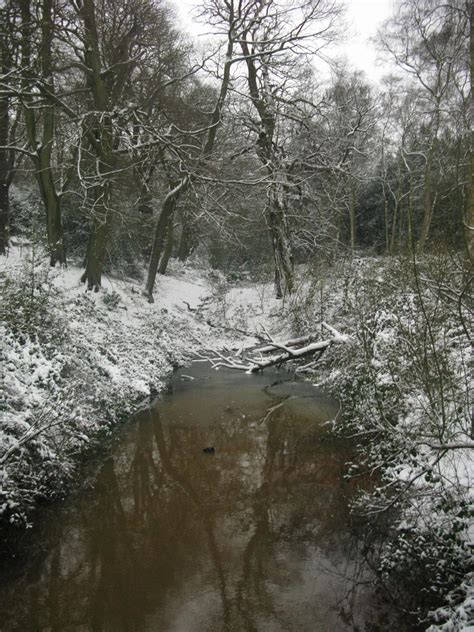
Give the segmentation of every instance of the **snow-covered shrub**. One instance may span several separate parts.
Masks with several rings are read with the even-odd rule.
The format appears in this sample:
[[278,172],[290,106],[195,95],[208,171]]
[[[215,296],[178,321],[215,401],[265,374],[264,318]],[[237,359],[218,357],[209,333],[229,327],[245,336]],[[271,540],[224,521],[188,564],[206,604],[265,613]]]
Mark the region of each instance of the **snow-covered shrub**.
[[312,328],[315,323],[315,308],[316,304],[321,305],[320,296],[322,285],[317,281],[316,270],[311,270],[312,282],[302,281],[296,284],[294,291],[285,301],[285,308],[286,318],[290,326],[293,333],[297,335],[308,333]]
[[38,338],[45,341],[52,336],[56,337],[64,332],[64,326],[58,312],[54,308],[56,303],[59,299],[58,290],[54,285],[50,267],[44,259],[39,259],[33,255],[25,259],[23,264],[6,277],[2,289],[2,320],[16,335],[25,339],[29,337]]
[[51,271],[46,262],[27,260],[13,256],[1,261],[2,357],[2,379],[0,386],[0,522],[24,525],[28,522],[31,508],[40,500],[61,494],[76,475],[80,457],[87,450],[97,447],[104,437],[108,437],[118,422],[128,418],[139,402],[160,391],[164,386],[166,377],[173,368],[188,359],[193,347],[189,334],[190,322],[187,315],[155,306],[151,308],[131,284],[116,282],[114,292],[87,293],[78,282],[80,271]]
[[46,494],[47,489],[61,490],[60,482],[64,480],[70,466],[69,462],[62,459],[63,449],[62,443],[74,429],[74,418],[71,414],[71,391],[63,376],[65,356],[61,349],[61,337],[53,343],[52,338],[31,335],[6,326],[3,340],[3,360],[5,369],[0,404],[1,417],[0,432],[0,468],[2,483],[0,487],[0,517],[13,523],[24,522],[28,511],[38,499]]
[[300,317],[307,330],[314,330],[321,317],[352,337],[352,343],[335,347],[324,356],[318,375],[319,383],[332,391],[343,405],[338,429],[356,440],[359,446],[358,458],[349,471],[352,476],[375,471],[380,482],[362,496],[356,510],[374,518],[394,507],[400,514],[400,523],[389,539],[380,559],[380,571],[385,581],[403,587],[404,597],[416,596],[413,608],[418,607],[421,618],[428,609],[441,604],[451,590],[460,584],[472,561],[468,540],[468,527],[472,520],[472,499],[470,488],[472,482],[471,397],[469,378],[470,346],[468,327],[465,271],[461,262],[443,257],[426,256],[414,265],[410,258],[360,259],[342,263],[329,271],[323,280],[320,275],[306,293],[313,309],[301,301]]
[[108,293],[104,293],[102,300],[109,310],[116,310],[119,305],[121,301],[120,294],[115,291]]
[[[400,508],[405,517],[394,534],[387,539],[383,553],[379,563],[379,570],[384,581],[393,587],[394,593],[401,597],[402,601],[421,617],[425,615],[426,611],[443,603],[450,592],[458,588],[464,578],[470,563],[469,545],[466,541],[466,532],[472,515],[466,499],[463,495],[455,496],[452,489],[445,490],[432,486],[429,490],[426,486],[416,502],[413,497],[409,502],[400,502]],[[429,505],[428,496],[436,503]]]
[[449,594],[447,600],[447,605],[438,609],[430,614],[430,619],[435,622],[428,628],[427,632],[458,632],[462,630],[472,630],[474,619],[474,572],[468,574],[460,586]]
[[208,273],[208,278],[211,284],[212,291],[214,316],[223,323],[227,322],[228,298],[229,284],[224,274],[218,270],[213,270]]

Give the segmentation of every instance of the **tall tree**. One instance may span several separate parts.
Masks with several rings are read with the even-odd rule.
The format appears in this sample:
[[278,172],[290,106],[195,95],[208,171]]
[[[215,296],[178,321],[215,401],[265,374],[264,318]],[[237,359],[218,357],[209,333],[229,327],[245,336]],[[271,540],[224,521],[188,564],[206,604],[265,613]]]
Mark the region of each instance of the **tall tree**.
[[333,0],[300,0],[296,2],[285,0],[253,0],[244,4],[239,1],[212,0],[205,7],[214,24],[220,25],[226,22],[232,13],[239,26],[238,42],[242,55],[241,59],[245,69],[246,89],[256,115],[254,126],[256,136],[255,149],[268,178],[267,201],[265,214],[274,258],[275,287],[278,298],[293,291],[294,276],[289,215],[293,185],[288,175],[286,156],[279,138],[280,127],[290,100],[292,79],[298,74],[298,66],[307,60],[309,54],[319,53],[324,45],[334,39],[336,22],[340,11]]
[[[231,9],[227,17],[225,55],[219,89],[206,128],[198,130],[190,130],[184,133],[187,143],[192,139],[193,151],[193,158],[191,162],[179,158],[179,176],[175,182],[170,182],[169,189],[162,203],[160,213],[155,230],[144,292],[150,302],[153,301],[153,291],[160,260],[162,256],[165,243],[166,232],[179,201],[188,190],[196,175],[211,157],[216,142],[217,132],[222,120],[224,107],[231,83],[231,67],[235,63],[234,54],[235,41],[238,36],[239,30],[238,18]],[[171,150],[179,153],[179,148],[175,146]],[[186,169],[186,161],[190,166]]]
[[417,242],[418,249],[423,250],[428,239],[438,198],[436,171],[440,134],[449,113],[448,103],[451,98],[457,75],[466,75],[468,66],[467,39],[466,34],[468,26],[464,0],[452,0],[446,3],[440,3],[436,0],[404,0],[399,6],[396,15],[386,23],[380,37],[381,45],[392,57],[397,65],[410,76],[414,84],[408,89],[415,98],[418,105],[418,119],[423,122],[424,144],[416,149],[423,158],[423,199],[422,214]]
[[55,139],[56,105],[53,56],[53,41],[56,24],[55,3],[51,0],[32,0],[18,0],[20,12],[22,97],[23,111],[30,156],[33,162],[35,175],[46,212],[46,221],[49,253],[51,265],[66,263],[66,259],[61,212],[61,196],[57,189],[53,156]]
[[[87,140],[95,157],[95,172],[90,180],[90,206],[91,229],[85,263],[85,270],[81,280],[87,284],[88,289],[98,290],[101,284],[102,269],[112,222],[112,210],[110,205],[111,185],[110,175],[114,169],[114,160],[113,149],[114,135],[112,115],[111,92],[105,81],[105,69],[101,55],[99,35],[97,24],[95,0],[82,0],[76,4],[83,23],[84,64],[87,69],[87,81],[93,104],[93,110],[86,120],[86,134]],[[117,59],[116,63],[125,65],[130,62],[127,49],[125,46],[125,58]]]
[[470,121],[469,146],[469,177],[467,201],[467,208],[465,221],[467,249],[471,263],[474,263],[474,3],[467,3],[468,8],[469,26],[469,49],[470,53],[469,62],[470,86],[470,99],[468,120]]
[[8,148],[10,137],[10,86],[9,76],[12,69],[9,25],[10,27],[9,5],[0,7],[0,21],[2,25],[0,28],[0,70],[1,74],[0,93],[0,254],[5,256],[8,245],[9,194],[9,186],[11,178],[11,173],[10,154]]
[[[83,277],[89,289],[99,290],[103,267],[118,205],[115,185],[125,172],[132,174],[135,160],[144,160],[144,155],[137,156],[137,147],[143,140],[138,131],[145,114],[162,95],[156,86],[174,82],[176,77],[165,76],[169,68],[167,58],[177,52],[179,38],[171,26],[167,9],[163,3],[150,0],[122,0],[118,3],[111,0],[79,0],[74,4],[83,26],[79,33],[82,44],[80,63],[84,69],[90,98],[89,110],[83,117],[83,159],[84,171],[82,181],[84,186],[91,229]],[[173,32],[175,43],[170,42],[169,51],[162,48],[165,36],[169,41]],[[154,68],[160,80],[150,80],[150,73]],[[161,142],[154,138],[151,143]]]

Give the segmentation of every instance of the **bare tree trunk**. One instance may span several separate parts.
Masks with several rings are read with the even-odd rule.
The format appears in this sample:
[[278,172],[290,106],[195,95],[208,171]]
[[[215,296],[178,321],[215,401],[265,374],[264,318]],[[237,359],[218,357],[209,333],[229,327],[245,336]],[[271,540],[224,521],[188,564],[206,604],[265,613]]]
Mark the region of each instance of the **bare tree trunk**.
[[385,245],[385,254],[389,254],[390,250],[389,243],[389,222],[388,205],[388,201],[387,194],[385,190],[385,186],[386,185],[382,184],[383,189],[384,207],[384,223]]
[[403,215],[402,188],[402,180],[401,165],[399,161],[398,167],[397,182],[397,188],[394,197],[394,207],[393,211],[391,231],[389,253],[392,255],[395,251],[397,228],[397,222],[399,222],[399,249],[402,243],[402,239],[401,232],[403,223],[402,219]]
[[[159,262],[162,255],[165,231],[169,221],[173,214],[181,195],[187,191],[191,183],[192,179],[190,175],[184,175],[176,186],[165,196],[155,232],[144,292],[150,302],[153,302],[153,291]],[[218,127],[221,121],[222,111],[230,84],[230,73],[233,60],[234,34],[233,29],[234,17],[231,15],[231,22],[229,26],[227,47],[223,75],[219,93],[212,115],[207,135],[198,164],[207,160],[213,151]]]
[[387,188],[387,184],[388,178],[386,162],[385,151],[385,126],[384,131],[382,138],[381,145],[381,164],[382,168],[381,177],[381,181],[384,204],[384,225],[385,247],[385,255],[389,254],[390,250],[389,245],[389,204]]
[[[50,262],[53,267],[57,263],[66,265],[66,256],[64,244],[62,220],[61,216],[60,199],[56,191],[52,166],[52,153],[55,130],[55,104],[49,103],[44,110],[43,119],[43,135],[41,149],[38,156],[39,162],[39,169],[42,182],[41,187],[47,210],[47,222],[48,240],[50,252]],[[43,0],[42,21],[41,25],[42,37],[42,44],[41,61],[44,86],[47,94],[54,95],[54,89],[52,63],[53,15],[53,5],[52,0]]]
[[413,184],[412,173],[410,173],[409,178],[409,188],[407,200],[407,241],[406,248],[408,252],[413,252],[415,248],[414,235],[414,223],[413,188]]
[[[24,116],[28,142],[32,152],[32,158],[35,168],[35,175],[40,191],[46,214],[48,245],[51,267],[57,263],[66,265],[66,260],[61,213],[60,197],[56,190],[52,161],[55,127],[55,105],[51,102],[54,91],[52,64],[53,13],[52,0],[43,0],[42,7],[40,60],[41,64],[41,88],[46,104],[39,108],[33,106],[31,94],[32,88],[38,82],[32,67],[31,50],[31,39],[35,28],[32,21],[31,0],[19,0],[22,21],[21,30],[21,41],[23,76],[23,86],[25,90],[24,103]],[[42,116],[42,138],[40,143],[37,139],[37,129],[36,112],[40,112]]]
[[168,223],[166,231],[166,241],[164,250],[160,261],[158,273],[162,275],[166,273],[167,268],[172,252],[173,248],[174,236],[174,211],[170,217]]
[[155,231],[148,269],[148,273],[144,293],[150,302],[153,302],[153,290],[158,270],[158,266],[163,252],[163,247],[166,234],[166,230],[169,222],[173,221],[173,217],[177,202],[182,193],[189,187],[190,181],[188,177],[184,177],[174,188],[169,191],[164,200]]
[[192,234],[189,221],[186,213],[183,213],[181,221],[182,226],[180,238],[177,255],[178,259],[183,262],[189,257],[192,247]]
[[291,295],[294,285],[294,271],[289,234],[287,215],[287,197],[285,189],[281,182],[286,180],[286,172],[281,166],[281,157],[278,150],[275,146],[274,137],[277,120],[272,103],[266,70],[264,69],[259,81],[254,55],[252,55],[247,41],[243,40],[240,43],[247,67],[247,81],[252,102],[259,116],[262,130],[257,141],[257,154],[272,179],[269,187],[267,207],[267,223],[270,233],[275,269],[275,287],[276,295],[279,299],[287,293]]
[[101,284],[101,278],[112,222],[112,212],[110,207],[111,189],[110,174],[113,170],[113,135],[111,117],[106,113],[108,109],[108,93],[104,80],[102,69],[94,0],[84,0],[78,9],[83,21],[85,34],[84,42],[85,50],[84,56],[86,65],[89,70],[88,79],[95,109],[99,114],[96,123],[95,138],[89,137],[91,145],[97,159],[97,171],[95,175],[96,183],[93,189],[93,197],[91,215],[91,232],[86,257],[85,271],[81,278],[89,290],[98,291]]
[[356,243],[356,194],[354,181],[351,178],[350,189],[349,217],[350,227],[350,244],[351,254],[354,255]]
[[[397,228],[397,221],[402,227],[402,219],[403,211],[401,195],[402,195],[402,184],[400,170],[398,176],[397,191],[395,195],[393,212],[392,219],[391,233],[390,242],[389,252],[392,256],[395,251]],[[399,232],[400,239],[399,243],[399,247],[402,242],[401,237]]]
[[109,192],[110,186],[105,185],[100,187],[100,191],[95,192],[94,197],[95,204],[92,213],[92,222],[88,245],[85,260],[85,271],[81,277],[81,281],[86,283],[87,289],[97,292],[101,285],[101,280],[104,262],[107,251],[107,245],[111,227],[111,214],[108,206]]
[[107,117],[104,116],[100,145],[96,146],[97,164],[98,173],[94,177],[99,181],[92,189],[92,197],[90,214],[91,222],[91,229],[85,261],[85,270],[81,278],[82,282],[86,283],[89,290],[98,291],[101,285],[101,278],[107,250],[107,245],[113,222],[113,216],[110,203],[111,199],[111,186],[110,173],[113,161],[111,149],[111,131],[107,127]]
[[470,14],[470,81],[471,89],[469,113],[469,118],[471,126],[469,142],[469,176],[467,200],[467,211],[465,221],[465,237],[468,255],[471,263],[474,263],[474,5],[471,3]]
[[421,227],[420,234],[417,245],[418,250],[422,251],[425,247],[428,238],[432,220],[434,207],[434,203],[432,187],[432,152],[430,148],[425,168],[424,183],[423,212],[423,219]]
[[430,231],[433,215],[436,199],[436,195],[433,190],[433,164],[438,143],[438,133],[440,121],[440,104],[438,100],[436,106],[436,110],[435,114],[433,135],[426,159],[424,178],[423,216],[423,220],[417,245],[418,250],[422,251],[426,244]]
[[60,199],[56,191],[50,160],[48,156],[49,151],[41,151],[38,160],[37,177],[42,199],[46,209],[47,232],[48,238],[48,245],[50,260],[50,265],[54,267],[58,263],[66,266],[66,256],[64,244]]
[[[9,163],[7,150],[0,150],[0,255],[5,255],[8,247],[8,231],[9,209]],[[7,95],[0,96],[0,146],[7,147],[9,140],[9,99]],[[0,69],[3,75],[7,77],[8,69],[8,53],[4,33],[0,33],[0,52],[1,58]]]
[[390,240],[389,253],[394,255],[395,247],[396,235],[396,231],[398,215],[398,211],[400,210],[400,216],[402,211],[401,203],[400,201],[400,205],[397,199],[394,204],[393,214],[392,219],[391,236]]
[[294,268],[287,214],[287,195],[282,186],[278,184],[270,183],[269,201],[267,205],[267,224],[269,228],[273,253],[275,268],[275,290],[277,298],[281,298],[287,294],[292,294],[294,287]]
[[282,186],[277,186],[272,183],[269,195],[266,216],[271,239],[275,268],[275,289],[277,298],[281,298],[287,293],[291,294],[294,287],[294,270],[293,261],[289,244],[289,233],[287,221],[286,202],[286,194]]

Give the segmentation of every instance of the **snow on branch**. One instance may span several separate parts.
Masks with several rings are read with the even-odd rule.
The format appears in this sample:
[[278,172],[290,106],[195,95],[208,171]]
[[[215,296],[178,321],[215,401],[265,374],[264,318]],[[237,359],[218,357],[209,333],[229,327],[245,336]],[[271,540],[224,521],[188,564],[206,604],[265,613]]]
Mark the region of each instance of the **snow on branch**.
[[[341,333],[327,323],[322,323],[323,327],[333,335],[323,340],[317,340],[317,333],[284,341],[276,341],[267,333],[269,342],[263,346],[251,349],[245,353],[241,351],[238,355],[228,354],[224,351],[212,350],[212,356],[207,356],[207,359],[215,369],[226,368],[244,371],[248,373],[256,373],[272,366],[279,366],[289,361],[296,360],[316,355],[316,359],[311,362],[311,366],[319,360],[329,346],[348,342],[349,337]],[[309,365],[307,363],[301,370],[307,369]]]

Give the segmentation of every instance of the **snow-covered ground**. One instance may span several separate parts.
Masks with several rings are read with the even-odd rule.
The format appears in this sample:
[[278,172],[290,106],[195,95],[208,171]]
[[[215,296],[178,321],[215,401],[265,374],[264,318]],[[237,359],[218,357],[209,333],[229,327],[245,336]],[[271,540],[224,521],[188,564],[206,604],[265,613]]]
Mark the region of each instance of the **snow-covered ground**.
[[169,276],[158,278],[154,304],[148,304],[137,281],[104,277],[102,290],[97,293],[86,292],[80,281],[81,269],[72,266],[64,270],[50,269],[45,259],[22,248],[11,248],[8,258],[0,258],[0,281],[2,297],[1,341],[2,369],[0,444],[0,518],[15,524],[26,524],[30,510],[39,498],[59,493],[74,475],[79,457],[109,432],[118,421],[127,417],[139,403],[162,391],[173,367],[189,361],[200,340],[219,344],[219,331],[196,319],[193,311],[210,293],[209,284],[203,276],[182,267]]

